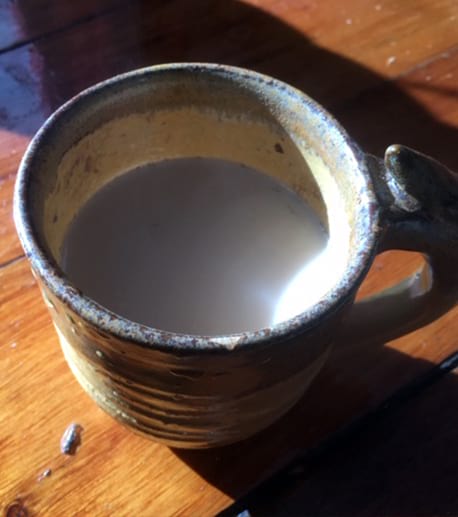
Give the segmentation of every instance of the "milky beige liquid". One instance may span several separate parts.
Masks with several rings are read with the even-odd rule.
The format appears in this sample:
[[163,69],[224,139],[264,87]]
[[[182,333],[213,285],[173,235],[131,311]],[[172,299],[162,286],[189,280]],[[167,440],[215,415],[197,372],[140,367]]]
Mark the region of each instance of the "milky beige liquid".
[[293,281],[326,247],[327,235],[315,214],[299,197],[282,184],[259,172],[241,165],[223,160],[199,158],[169,160],[135,169],[114,180],[97,192],[79,212],[69,228],[62,250],[62,267],[74,284],[87,295],[112,311],[131,320],[161,329],[183,333],[214,335],[232,333],[266,327],[285,317],[294,316],[309,297],[313,301],[315,294],[307,291],[308,282],[298,291],[300,300],[285,308],[285,293]]

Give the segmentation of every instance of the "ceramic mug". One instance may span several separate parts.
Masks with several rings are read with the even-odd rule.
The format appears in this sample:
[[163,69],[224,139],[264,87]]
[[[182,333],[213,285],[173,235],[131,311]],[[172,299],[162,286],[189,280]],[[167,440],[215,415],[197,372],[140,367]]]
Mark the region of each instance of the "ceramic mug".
[[[124,424],[145,435],[174,447],[203,448],[239,441],[267,427],[295,404],[323,365],[334,342],[370,340],[374,336],[390,338],[416,328],[437,317],[456,304],[458,279],[458,178],[434,160],[401,146],[389,146],[384,161],[363,153],[331,115],[307,95],[275,79],[250,71],[222,65],[189,63],[156,66],[121,75],[85,90],[54,113],[35,136],[20,165],[15,191],[14,214],[18,234],[51,313],[66,360],[81,385],[102,408]],[[272,327],[230,335],[211,337],[173,333],[135,323],[113,313],[87,297],[67,279],[58,265],[63,238],[70,222],[87,199],[112,178],[139,165],[164,159],[193,156],[214,157],[236,161],[258,169],[286,183],[312,206],[328,229],[330,245],[338,246],[343,265],[324,297],[304,312]],[[377,252],[393,248],[422,251],[427,258],[424,270],[387,292],[355,304],[354,297]]]

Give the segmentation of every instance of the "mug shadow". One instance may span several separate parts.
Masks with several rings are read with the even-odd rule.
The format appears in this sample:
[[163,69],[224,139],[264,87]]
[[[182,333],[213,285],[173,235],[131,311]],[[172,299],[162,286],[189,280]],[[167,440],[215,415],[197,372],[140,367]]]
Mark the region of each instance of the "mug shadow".
[[[384,346],[382,342],[374,341],[363,346],[336,346],[328,362],[297,405],[281,419],[267,429],[245,441],[217,449],[198,451],[174,449],[174,453],[216,487],[240,501],[221,514],[233,517],[247,508],[251,516],[295,516],[352,517],[356,515],[442,516],[458,514],[458,499],[455,488],[457,479],[455,464],[458,451],[455,436],[458,420],[455,409],[458,398],[458,381],[452,374],[441,376],[431,363],[413,358]],[[396,400],[397,392],[417,378],[427,380],[409,389]],[[393,393],[388,409],[384,402]]]
[[[453,409],[458,400],[457,379],[453,374],[444,375],[439,368],[432,370],[429,364],[427,374],[404,387],[374,412],[367,413],[353,424],[332,435],[316,448],[298,454],[298,458],[281,471],[262,483],[223,512],[220,516],[235,516],[247,509],[252,517],[277,517],[300,516],[341,517],[396,515],[403,516],[439,516],[457,515],[458,497],[456,490],[456,433],[458,417]],[[454,368],[458,365],[458,354],[453,355]],[[392,358],[398,364],[399,358]],[[319,379],[317,385],[324,385]]]
[[[53,38],[44,38],[34,43],[42,59],[41,95],[44,108],[43,117],[67,99],[91,84],[127,70],[162,62],[185,61],[210,61],[246,67],[277,77],[304,91],[331,111],[364,150],[380,155],[389,144],[402,143],[438,158],[453,169],[458,170],[458,156],[456,149],[458,130],[437,120],[422,106],[402,91],[400,87],[358,64],[318,46],[301,33],[261,10],[238,1],[214,2],[207,0],[160,2],[136,0],[126,4],[119,10],[59,35],[58,46]],[[328,363],[299,403],[279,421],[263,432],[243,442],[223,448],[200,451],[173,450],[175,454],[208,481],[235,499],[303,452],[308,444],[315,444],[348,423],[348,415],[357,415],[382,402],[387,394],[386,384],[394,390],[418,375],[431,369],[433,365],[385,347],[383,342],[374,342],[370,346],[336,347]],[[457,421],[453,410],[458,404],[457,384],[450,375],[447,380],[449,402],[439,415],[433,408],[415,416],[415,423],[408,422],[413,437],[393,443],[389,451],[380,437],[361,436],[356,446],[342,450],[321,467],[317,466],[305,489],[296,493],[296,513],[282,512],[280,500],[271,515],[307,514],[310,509],[313,515],[359,515],[362,500],[367,502],[365,515],[377,515],[377,508],[369,505],[369,497],[378,497],[378,490],[390,490],[389,506],[385,513],[400,515],[458,515],[458,501],[446,496],[449,484],[430,490],[430,476],[425,475],[425,468],[449,469],[451,458],[457,458],[458,444],[448,441],[446,454],[438,440],[428,441],[438,426]],[[29,134],[35,130],[23,119],[15,118],[13,130]],[[28,2],[18,1],[25,27],[28,22]],[[395,424],[406,426],[402,411],[388,432],[399,432]],[[425,451],[426,443],[434,445],[416,461],[418,451]],[[401,467],[406,478],[399,478],[400,461],[408,462]],[[400,480],[398,484],[383,483],[391,478]],[[368,480],[374,480],[374,486],[368,491]],[[260,514],[270,514],[260,507]],[[309,507],[311,499],[318,503]]]

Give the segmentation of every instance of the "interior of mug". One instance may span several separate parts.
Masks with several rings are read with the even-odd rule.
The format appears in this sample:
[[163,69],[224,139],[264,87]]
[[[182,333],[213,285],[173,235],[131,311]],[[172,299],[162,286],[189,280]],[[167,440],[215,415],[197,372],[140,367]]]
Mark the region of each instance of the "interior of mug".
[[350,244],[358,241],[360,229],[355,223],[356,209],[361,203],[362,180],[353,173],[358,167],[352,150],[316,104],[292,88],[260,75],[218,66],[191,65],[148,69],[107,82],[88,91],[69,105],[46,130],[46,137],[41,144],[27,193],[34,229],[42,247],[59,263],[63,242],[68,228],[78,211],[91,196],[112,179],[136,167],[166,159],[198,156],[224,159],[247,165],[281,181],[305,200],[318,216],[329,235],[328,245],[319,258],[315,271],[309,267],[306,277],[297,276],[279,306],[278,322],[283,321],[308,308],[300,299],[311,277],[318,279],[319,289],[315,289],[315,303],[340,282],[358,250]]

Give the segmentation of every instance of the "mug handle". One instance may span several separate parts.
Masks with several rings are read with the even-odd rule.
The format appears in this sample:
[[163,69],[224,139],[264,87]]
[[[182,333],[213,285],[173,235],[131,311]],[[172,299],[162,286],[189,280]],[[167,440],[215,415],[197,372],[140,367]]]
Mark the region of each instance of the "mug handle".
[[371,341],[384,342],[394,339],[423,326],[431,322],[455,306],[458,298],[458,176],[434,159],[401,145],[391,145],[385,152],[385,161],[367,154],[368,167],[372,176],[381,209],[382,236],[378,252],[394,249],[422,252],[426,262],[421,269],[400,283],[355,303],[344,320],[340,339],[345,343],[352,344]]

